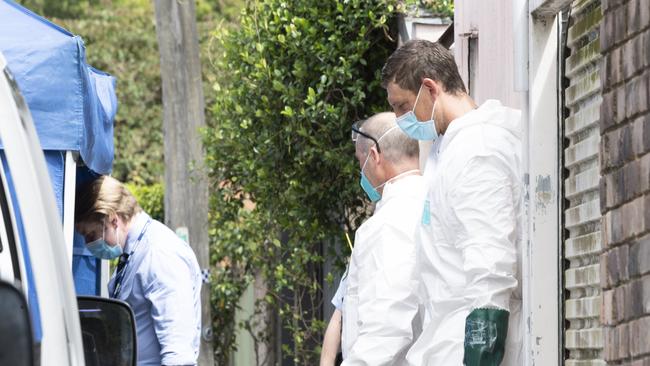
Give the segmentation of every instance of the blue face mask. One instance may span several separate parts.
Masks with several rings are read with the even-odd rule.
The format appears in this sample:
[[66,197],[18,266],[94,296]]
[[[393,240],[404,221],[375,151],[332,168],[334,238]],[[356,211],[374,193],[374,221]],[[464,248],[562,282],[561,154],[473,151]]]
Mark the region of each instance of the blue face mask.
[[361,171],[361,176],[360,185],[367,195],[369,199],[373,202],[378,202],[381,198],[381,194],[377,190],[370,182],[367,178],[364,172],[365,167],[369,158],[370,154],[368,156]]
[[437,100],[435,101],[433,106],[430,120],[422,122],[418,121],[414,112],[422,89],[422,84],[419,90],[412,110],[397,118],[397,125],[410,137],[419,140],[431,140],[435,141],[438,137],[438,135],[433,117]]
[[116,258],[122,254],[122,247],[118,244],[112,246],[107,243],[104,238],[105,224],[102,233],[102,238],[98,239],[86,244],[86,246],[91,253],[95,256],[101,259],[112,259]]
[[[387,183],[385,182],[376,187],[373,187],[371,183],[368,179],[364,172],[366,166],[368,162],[370,155],[370,151],[369,151],[366,159],[362,167],[361,172],[361,177],[360,184],[362,188],[368,197],[372,202],[378,202],[381,198],[381,194],[376,190],[382,186]],[[377,145],[380,140],[390,132],[398,127],[396,126],[386,131],[377,141]]]

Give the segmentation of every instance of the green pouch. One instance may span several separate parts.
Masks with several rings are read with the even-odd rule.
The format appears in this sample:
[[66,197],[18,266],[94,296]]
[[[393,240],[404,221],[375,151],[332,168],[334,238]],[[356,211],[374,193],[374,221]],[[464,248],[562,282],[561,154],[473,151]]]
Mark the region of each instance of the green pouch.
[[464,348],[464,355],[463,364],[467,366],[499,366],[504,357],[506,339],[508,330],[509,312],[505,310],[499,309],[480,308],[472,311],[466,318]]

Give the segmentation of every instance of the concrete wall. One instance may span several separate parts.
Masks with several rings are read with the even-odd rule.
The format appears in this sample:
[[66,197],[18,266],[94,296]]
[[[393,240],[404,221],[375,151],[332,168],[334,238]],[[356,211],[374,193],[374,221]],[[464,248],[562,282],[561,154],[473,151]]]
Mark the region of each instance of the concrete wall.
[[603,21],[600,30],[600,46],[603,57],[601,76],[603,83],[603,101],[600,112],[600,132],[602,139],[600,146],[602,156],[600,188],[603,197],[601,204],[604,252],[601,256],[600,281],[603,291],[601,319],[605,326],[604,339],[604,357],[609,365],[650,365],[650,144],[650,113],[648,109],[650,92],[650,2],[646,0],[602,0]]

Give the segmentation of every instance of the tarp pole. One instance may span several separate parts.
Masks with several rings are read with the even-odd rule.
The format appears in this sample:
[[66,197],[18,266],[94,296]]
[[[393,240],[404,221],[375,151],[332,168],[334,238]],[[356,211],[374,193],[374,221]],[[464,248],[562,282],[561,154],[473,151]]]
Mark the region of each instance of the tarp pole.
[[78,153],[70,151],[66,151],[65,158],[64,184],[63,211],[63,228],[64,238],[70,266],[72,269],[72,264],[74,232],[74,214],[75,202],[76,180],[76,158]]

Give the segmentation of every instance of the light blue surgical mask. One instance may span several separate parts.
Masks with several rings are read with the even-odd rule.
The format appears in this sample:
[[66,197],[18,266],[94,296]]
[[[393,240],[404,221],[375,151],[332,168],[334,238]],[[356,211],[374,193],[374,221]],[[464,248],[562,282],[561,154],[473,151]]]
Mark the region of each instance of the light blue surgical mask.
[[[105,230],[105,222],[104,227],[102,233],[102,238],[98,239],[86,244],[86,246],[91,253],[95,256],[101,259],[113,259],[119,257],[122,253],[122,247],[118,244],[112,246],[107,243],[104,236]],[[116,232],[117,237],[118,232]]]
[[381,194],[377,190],[381,185],[377,187],[373,187],[372,185],[366,176],[364,172],[365,167],[368,161],[370,155],[369,153],[362,168],[361,173],[361,177],[360,184],[362,188],[368,197],[372,202],[378,202],[381,198]]
[[397,125],[410,137],[417,140],[430,140],[434,141],[439,137],[435,126],[435,122],[433,118],[437,100],[434,103],[431,114],[430,120],[426,121],[418,121],[414,112],[416,108],[422,88],[422,84],[419,90],[412,110],[397,118]]
[[[364,172],[366,166],[368,162],[370,155],[370,151],[369,151],[366,159],[362,167],[361,172],[361,177],[360,184],[362,188],[368,197],[372,202],[378,202],[381,198],[381,194],[376,190],[386,184],[385,182],[375,187],[373,187],[371,183],[368,179]],[[377,145],[381,139],[394,129],[399,126],[395,126],[387,130],[377,141]]]

